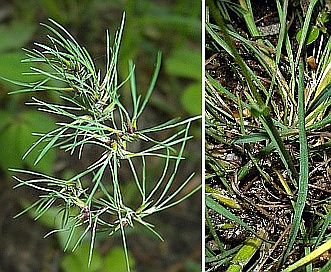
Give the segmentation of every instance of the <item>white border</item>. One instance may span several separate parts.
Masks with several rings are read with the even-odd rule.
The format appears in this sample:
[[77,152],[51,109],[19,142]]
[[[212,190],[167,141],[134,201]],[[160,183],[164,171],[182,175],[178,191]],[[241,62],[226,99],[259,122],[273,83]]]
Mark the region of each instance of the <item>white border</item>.
[[202,6],[202,17],[202,43],[201,47],[202,53],[202,58],[201,62],[202,68],[202,120],[202,130],[201,137],[202,141],[201,160],[201,168],[202,174],[201,172],[202,182],[202,218],[201,223],[202,221],[202,238],[201,236],[202,242],[201,256],[202,264],[202,271],[205,271],[205,21],[206,15],[205,4],[205,0],[201,0]]

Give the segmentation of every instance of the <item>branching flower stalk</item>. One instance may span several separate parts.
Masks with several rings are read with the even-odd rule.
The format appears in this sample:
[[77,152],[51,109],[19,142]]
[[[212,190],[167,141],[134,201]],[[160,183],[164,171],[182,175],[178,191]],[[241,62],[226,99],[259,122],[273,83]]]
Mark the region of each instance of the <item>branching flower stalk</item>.
[[[137,95],[134,75],[135,65],[129,62],[129,76],[122,82],[118,82],[117,67],[119,49],[124,26],[124,17],[112,45],[107,31],[106,70],[104,74],[96,68],[92,58],[86,49],[80,46],[71,34],[57,22],[50,20],[51,25],[41,24],[52,33],[47,36],[51,45],[36,43],[36,49],[26,50],[28,58],[23,61],[33,63],[32,71],[28,74],[43,78],[33,83],[12,82],[23,87],[13,93],[28,92],[53,91],[60,94],[60,103],[50,103],[33,97],[31,105],[37,106],[39,110],[62,118],[54,130],[36,135],[40,137],[24,155],[24,159],[34,149],[38,148],[40,152],[36,159],[35,164],[41,161],[47,152],[54,147],[67,151],[70,155],[77,154],[79,159],[84,158],[84,149],[85,145],[101,147],[100,158],[83,171],[68,179],[62,179],[27,170],[13,170],[31,178],[26,180],[18,176],[13,176],[18,182],[16,188],[25,185],[41,191],[40,199],[24,210],[21,214],[34,208],[37,220],[56,204],[62,207],[62,227],[49,233],[64,232],[69,233],[65,249],[78,247],[82,240],[89,237],[90,245],[89,264],[90,264],[97,232],[105,231],[112,235],[120,230],[122,236],[128,270],[130,269],[125,233],[126,226],[134,227],[134,222],[140,223],[162,239],[151,224],[145,221],[146,217],[176,205],[200,189],[200,185],[183,196],[182,190],[190,181],[194,174],[186,178],[177,189],[173,186],[180,164],[184,160],[183,153],[187,141],[193,137],[189,135],[190,124],[200,117],[194,117],[181,121],[175,119],[149,128],[139,129],[138,122],[149,100],[155,85],[161,62],[161,54],[158,54],[155,70],[145,97]],[[139,206],[134,208],[128,206],[122,192],[119,170],[123,162],[127,162],[141,202]],[[147,157],[156,157],[165,161],[161,176],[152,181],[147,178],[148,169],[146,161]],[[120,89],[128,81],[130,85],[132,100],[132,115],[120,100]],[[175,133],[160,141],[151,137],[149,133],[162,133],[173,128]],[[131,151],[133,146],[142,141],[149,146],[139,151]],[[81,232],[77,241],[73,237],[77,232]],[[141,162],[141,168],[137,169],[137,160]],[[110,176],[105,174],[109,170]]]

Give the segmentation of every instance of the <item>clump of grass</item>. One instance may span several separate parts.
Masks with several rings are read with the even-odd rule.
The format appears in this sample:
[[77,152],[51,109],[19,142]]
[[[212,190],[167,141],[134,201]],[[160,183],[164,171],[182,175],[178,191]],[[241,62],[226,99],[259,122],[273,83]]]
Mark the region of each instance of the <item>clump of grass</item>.
[[[24,61],[32,64],[30,76],[39,79],[32,83],[11,81],[23,88],[13,93],[51,92],[58,97],[52,102],[46,101],[33,97],[29,104],[37,107],[41,111],[54,116],[59,119],[54,130],[36,134],[38,139],[23,157],[27,157],[32,149],[38,149],[39,153],[34,164],[38,164],[49,150],[56,148],[66,151],[68,155],[77,155],[79,159],[84,160],[86,148],[96,147],[98,159],[81,172],[67,179],[58,178],[27,170],[11,169],[16,172],[14,178],[18,183],[15,187],[27,186],[39,190],[41,194],[39,200],[25,209],[21,214],[34,209],[36,219],[40,218],[53,206],[60,207],[61,228],[48,233],[67,232],[68,238],[64,249],[76,249],[84,239],[90,239],[89,265],[92,258],[94,245],[99,232],[106,232],[110,236],[120,232],[126,257],[128,271],[130,270],[126,236],[126,228],[133,228],[138,222],[162,240],[161,236],[145,218],[178,204],[199,190],[199,186],[184,193],[182,192],[195,173],[185,177],[179,187],[174,187],[174,182],[177,178],[186,144],[192,137],[189,133],[191,123],[200,117],[193,117],[186,120],[175,119],[150,127],[145,127],[140,121],[156,83],[161,64],[161,53],[158,54],[154,73],[151,79],[149,87],[144,96],[138,94],[135,79],[135,64],[129,62],[129,75],[123,82],[119,82],[117,64],[121,39],[124,29],[124,17],[112,43],[107,31],[106,64],[104,71],[98,69],[86,48],[82,47],[65,28],[53,20],[48,24],[41,24],[49,31],[48,44],[35,43],[35,48],[31,50],[25,49],[28,58]],[[134,207],[130,206],[131,202],[123,192],[124,182],[135,183],[135,195],[140,204]],[[152,170],[147,166],[150,159],[163,161],[163,170],[150,181],[147,174]],[[129,83],[131,91],[132,105],[123,104],[121,98],[122,85]],[[131,180],[123,180],[120,173],[124,168],[129,174]]]
[[[206,23],[208,38],[207,49],[212,55],[206,62],[206,133],[207,183],[209,187],[206,197],[207,212],[206,267],[209,271],[225,270],[230,271],[254,270],[259,271],[292,271],[300,266],[306,266],[306,270],[317,268],[326,271],[330,268],[330,263],[318,259],[320,255],[330,249],[327,227],[330,222],[329,202],[330,192],[329,184],[330,180],[329,172],[330,154],[328,146],[330,141],[330,117],[329,113],[330,101],[329,81],[326,77],[330,69],[330,39],[325,35],[321,34],[314,50],[313,45],[307,46],[307,42],[311,35],[311,26],[315,24],[314,11],[324,12],[318,6],[317,1],[311,1],[303,16],[294,18],[301,23],[300,35],[296,39],[288,28],[288,1],[274,3],[278,13],[279,28],[276,41],[272,42],[268,36],[263,37],[256,26],[251,1],[241,1],[237,4],[226,1],[207,1],[211,16],[216,24]],[[239,15],[247,30],[245,35],[240,34],[234,23],[233,14]],[[314,56],[318,66],[313,68],[306,60]],[[254,239],[254,247],[247,247],[248,239]]]

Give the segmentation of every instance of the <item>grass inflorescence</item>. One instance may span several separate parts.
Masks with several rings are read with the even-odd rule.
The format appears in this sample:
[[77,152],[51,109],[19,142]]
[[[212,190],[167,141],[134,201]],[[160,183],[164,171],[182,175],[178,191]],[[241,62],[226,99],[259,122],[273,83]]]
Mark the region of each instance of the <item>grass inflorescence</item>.
[[[194,117],[184,120],[174,119],[158,125],[146,127],[140,121],[156,83],[161,64],[161,53],[158,54],[154,71],[148,89],[143,96],[137,93],[135,77],[135,64],[129,62],[129,74],[123,82],[119,82],[117,67],[120,44],[124,29],[124,17],[112,45],[110,35],[107,31],[106,58],[105,70],[99,70],[86,48],[82,47],[68,31],[54,20],[50,20],[50,24],[42,24],[49,32],[48,43],[35,43],[35,49],[25,49],[27,57],[24,61],[32,64],[31,71],[28,76],[36,78],[36,82],[28,83],[8,80],[23,88],[12,93],[52,92],[54,99],[49,101],[34,97],[28,104],[36,107],[40,110],[57,118],[56,127],[52,130],[36,134],[38,139],[25,154],[24,159],[33,150],[37,149],[39,153],[35,160],[35,164],[39,163],[50,150],[55,148],[64,150],[68,155],[77,155],[78,159],[84,160],[86,148],[96,147],[97,159],[82,171],[69,178],[59,178],[28,170],[11,169],[16,172],[14,179],[19,183],[14,187],[28,186],[41,192],[39,199],[35,203],[28,206],[22,213],[33,210],[37,220],[52,208],[56,206],[60,211],[57,217],[61,218],[61,227],[48,233],[68,232],[64,249],[76,249],[85,238],[90,240],[89,264],[91,260],[98,232],[107,232],[110,236],[120,231],[126,256],[128,272],[130,270],[128,252],[125,232],[128,227],[134,227],[135,223],[139,223],[154,233],[157,237],[162,238],[153,225],[146,221],[146,217],[174,206],[199,190],[199,186],[183,193],[183,189],[187,186],[194,174],[184,177],[178,188],[174,185],[181,163],[184,159],[184,151],[187,141],[193,137],[189,135],[190,124],[200,117]],[[140,204],[134,207],[130,206],[131,201],[125,197],[122,190],[126,181],[135,184],[135,198]],[[148,166],[150,158],[163,161],[163,168],[158,175],[153,175],[153,181],[147,173],[153,170]],[[122,103],[121,93],[124,84],[130,84],[132,102],[129,106]],[[131,180],[124,180],[120,174],[124,166]]]

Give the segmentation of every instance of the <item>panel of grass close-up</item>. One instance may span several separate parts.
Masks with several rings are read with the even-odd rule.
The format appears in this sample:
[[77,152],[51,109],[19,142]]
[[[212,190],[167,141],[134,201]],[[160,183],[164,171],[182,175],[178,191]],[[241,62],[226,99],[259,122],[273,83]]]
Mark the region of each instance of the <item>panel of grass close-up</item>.
[[202,259],[201,234],[202,230],[201,205],[201,143],[202,79],[201,50],[202,30],[200,1],[189,4],[187,0],[169,1],[44,0],[13,1],[1,3],[0,30],[2,41],[0,48],[0,137],[2,145],[0,152],[0,200],[2,207],[0,214],[0,271],[59,271],[63,272],[86,271],[100,272],[105,271],[201,271]]
[[238,1],[206,0],[205,87],[205,125],[206,163],[205,186],[206,202],[205,271],[330,271],[330,200],[331,195],[330,160],[330,113],[331,17],[329,1],[265,1],[243,0]]

